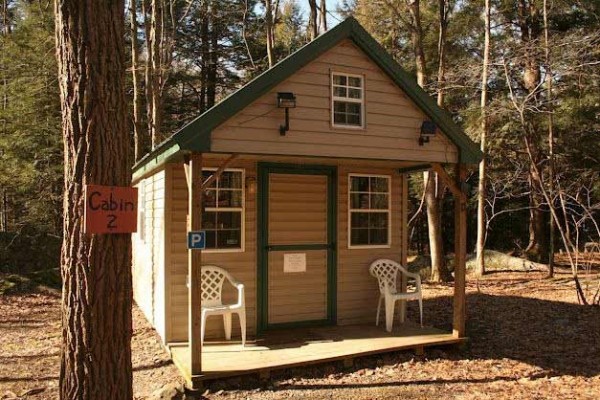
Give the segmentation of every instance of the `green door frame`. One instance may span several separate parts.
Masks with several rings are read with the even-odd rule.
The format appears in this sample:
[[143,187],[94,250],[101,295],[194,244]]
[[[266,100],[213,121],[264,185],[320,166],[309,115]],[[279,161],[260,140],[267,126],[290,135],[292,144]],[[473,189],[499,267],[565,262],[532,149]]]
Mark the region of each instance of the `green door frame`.
[[[259,162],[257,172],[258,179],[257,234],[257,330],[259,334],[267,329],[288,328],[305,326],[334,325],[337,320],[337,166],[286,164]],[[306,321],[274,324],[268,324],[268,250],[286,251],[303,250],[322,250],[327,249],[327,318],[323,320]],[[273,245],[269,247],[269,226],[268,222],[269,208],[269,176],[272,173],[307,175],[323,175],[327,177],[327,244]]]

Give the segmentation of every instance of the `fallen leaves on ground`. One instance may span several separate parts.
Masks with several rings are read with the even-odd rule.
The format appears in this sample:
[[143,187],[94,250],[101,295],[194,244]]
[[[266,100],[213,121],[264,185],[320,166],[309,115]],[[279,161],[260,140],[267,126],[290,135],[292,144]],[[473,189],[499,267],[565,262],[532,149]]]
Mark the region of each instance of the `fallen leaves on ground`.
[[[464,348],[446,347],[428,349],[423,357],[409,351],[355,359],[353,367],[345,369],[341,363],[331,363],[310,367],[273,372],[270,381],[259,381],[257,377],[248,376],[210,382],[204,395],[210,399],[392,399],[403,398],[426,399],[595,399],[600,398],[600,308],[577,305],[572,281],[566,270],[560,270],[555,279],[544,279],[544,272],[495,272],[478,281],[469,280],[467,302],[469,343]],[[53,399],[58,397],[59,348],[60,342],[60,296],[39,293],[29,295],[0,297],[0,399],[15,398]],[[144,319],[140,311],[135,308],[133,345],[134,389],[136,398],[144,398],[166,383],[181,382],[181,378],[161,345],[155,332]],[[452,322],[452,286],[428,284],[425,289],[424,307],[427,324],[450,331]],[[418,316],[415,304],[409,304],[409,318]]]

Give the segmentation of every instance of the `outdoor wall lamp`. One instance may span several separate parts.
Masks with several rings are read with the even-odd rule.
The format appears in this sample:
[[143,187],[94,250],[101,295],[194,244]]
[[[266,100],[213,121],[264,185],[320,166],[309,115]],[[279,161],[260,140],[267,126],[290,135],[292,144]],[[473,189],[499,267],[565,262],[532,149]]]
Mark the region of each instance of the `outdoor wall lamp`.
[[420,131],[419,143],[420,147],[424,145],[424,143],[429,143],[431,137],[435,137],[437,128],[434,122],[427,120],[426,120],[422,122],[422,123]]
[[256,191],[256,178],[254,177],[246,177],[245,185],[246,187],[247,193],[250,195],[254,195]]
[[287,131],[289,130],[289,108],[296,108],[296,99],[295,95],[291,92],[277,92],[277,104],[278,108],[285,108],[285,125],[280,125],[279,131],[281,136],[285,136]]

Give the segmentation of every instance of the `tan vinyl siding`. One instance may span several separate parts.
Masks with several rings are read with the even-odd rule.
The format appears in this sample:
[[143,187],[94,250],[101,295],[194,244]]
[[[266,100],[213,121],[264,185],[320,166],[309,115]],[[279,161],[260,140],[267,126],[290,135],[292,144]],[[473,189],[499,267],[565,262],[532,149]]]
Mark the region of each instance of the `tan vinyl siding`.
[[[368,273],[368,265],[377,258],[389,258],[400,261],[402,249],[401,227],[402,177],[394,167],[370,166],[348,160],[328,160],[338,167],[337,258],[337,318],[340,325],[374,322],[378,296],[377,282]],[[188,257],[186,243],[187,190],[183,165],[168,165],[166,175],[172,177],[167,183],[167,191],[170,195],[167,205],[168,211],[165,225],[168,229],[166,243],[170,243],[166,257],[170,261],[167,268],[165,301],[169,308],[166,330],[169,334],[167,342],[187,341],[188,318],[186,278],[188,269]],[[391,244],[389,248],[348,249],[348,175],[352,173],[391,176]],[[247,320],[248,336],[256,334],[256,245],[256,196],[246,192],[245,227],[245,251],[230,253],[203,253],[203,264],[214,264],[227,269],[232,275],[246,285]],[[270,286],[270,296],[275,296],[274,302],[280,307],[270,310],[272,322],[285,322],[289,313],[297,314],[294,320],[324,319],[324,311],[320,305],[326,302],[326,283],[325,268],[321,270],[314,265],[325,265],[323,259],[325,251],[306,251],[308,268],[316,272],[305,283],[311,286],[311,295],[289,296],[290,287],[300,284],[296,279],[279,281],[278,287]],[[274,211],[271,224],[276,223],[286,210],[278,210],[277,200],[287,202],[292,215],[298,203],[310,205],[316,197],[324,197],[325,190],[319,191],[313,185],[307,184],[304,191],[291,190],[303,182],[297,180],[313,176],[285,176],[289,181],[282,180],[272,193],[271,203]],[[325,233],[325,220],[317,216],[325,210],[300,218],[292,219],[295,231],[301,231],[313,224],[319,224]],[[231,168],[243,168],[247,178],[256,178],[256,160],[247,160],[242,158],[232,163]],[[214,317],[207,324],[207,338],[223,338],[222,318]],[[273,269],[270,274],[283,269],[283,252],[271,252],[269,256]],[[277,234],[271,244],[284,244],[290,240],[311,241],[324,239],[324,237],[289,237],[284,240]],[[219,166],[223,159],[212,156],[204,159],[207,166]],[[227,290],[225,302],[235,301],[235,291]],[[234,339],[239,333],[238,317],[233,317]],[[276,158],[264,158],[259,161],[272,162]],[[281,225],[279,231],[285,228]]]
[[271,174],[269,186],[269,224],[270,232],[269,245],[286,244],[305,244],[326,243],[327,239],[327,176],[275,174]]
[[139,182],[137,186],[139,191],[144,185],[145,197],[145,202],[139,204],[138,207],[144,207],[144,223],[139,225],[144,228],[144,241],[139,233],[132,234],[133,254],[133,279],[134,299],[145,315],[148,320],[152,322],[161,337],[165,338],[165,258],[164,237],[165,193],[165,171],[160,171],[155,174]]
[[[439,134],[424,146],[419,146],[418,140],[421,123],[426,117],[387,76],[356,46],[347,39],[303,68],[212,132],[212,151],[290,155],[297,155],[417,161],[426,162],[457,162],[457,153],[455,146],[446,138]],[[364,75],[366,122],[366,129],[331,127],[330,71]],[[290,130],[286,136],[279,136],[279,128],[284,118],[284,110],[277,108],[276,98],[279,91],[291,91],[297,96],[297,107],[290,110]]]
[[[275,251],[269,253],[269,324],[292,322],[322,320],[327,319],[327,250],[312,250],[310,251]],[[283,273],[285,253],[306,253],[306,272],[292,273]]]
[[[183,165],[168,165],[171,170],[171,211],[169,216],[170,256],[168,299],[171,311],[167,322],[170,342],[186,341],[188,332],[188,290],[186,284],[186,279],[188,271],[187,231],[186,226],[188,206],[188,192]],[[216,265],[224,268],[231,273],[233,277],[245,285],[246,299],[247,325],[248,335],[253,335],[255,331],[256,311],[256,204],[255,196],[246,192],[245,227],[245,251],[241,252],[216,253],[202,252],[202,265]],[[209,317],[207,324],[206,338],[224,337],[222,317]],[[246,178],[256,178],[255,162],[235,162],[229,167],[245,169]],[[225,282],[224,302],[235,302],[237,293],[229,284]],[[239,324],[237,317],[233,317],[233,337],[239,337]],[[218,160],[205,160],[205,167],[218,167],[222,161]]]
[[[402,244],[401,231],[401,216],[402,176],[392,169],[356,167],[341,165],[338,169],[338,262],[337,266],[338,286],[338,303],[337,316],[339,325],[374,322],[379,294],[376,281],[368,272],[368,268],[371,262],[379,258],[388,258],[400,262]],[[354,173],[380,175],[391,175],[391,191],[392,195],[391,208],[391,243],[389,248],[348,249],[348,175]]]
[[[269,313],[268,320],[270,324],[316,320],[323,320],[327,318],[327,250],[298,251],[270,251],[268,257]],[[269,245],[327,244],[327,190],[328,178],[323,175],[310,175],[278,174],[274,173],[269,176]],[[284,258],[286,253],[304,253],[306,257],[306,272],[284,272]]]

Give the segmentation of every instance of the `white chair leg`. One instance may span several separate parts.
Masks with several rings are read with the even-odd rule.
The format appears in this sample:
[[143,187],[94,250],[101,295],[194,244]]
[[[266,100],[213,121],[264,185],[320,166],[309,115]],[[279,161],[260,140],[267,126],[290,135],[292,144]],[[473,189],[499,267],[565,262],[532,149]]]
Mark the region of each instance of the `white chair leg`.
[[201,344],[205,343],[204,342],[205,334],[206,321],[207,317],[206,313],[202,312],[201,319]]
[[422,298],[419,297],[418,302],[419,300],[420,317],[420,324],[422,328],[423,326],[423,303]]
[[231,340],[232,322],[232,317],[231,313],[225,313],[227,314],[223,314],[223,318],[225,334],[226,340]]
[[378,326],[379,322],[380,313],[381,305],[383,298],[384,297],[380,296],[378,301],[378,305],[376,317],[376,326]]
[[387,332],[391,332],[392,331],[394,315],[395,301],[392,299],[385,298],[386,318],[386,328]]
[[238,315],[240,323],[242,346],[243,347],[245,346],[246,336],[246,315],[245,310],[243,310],[238,313]]

